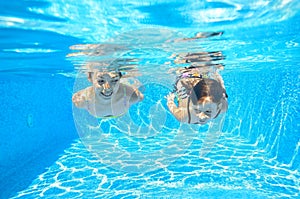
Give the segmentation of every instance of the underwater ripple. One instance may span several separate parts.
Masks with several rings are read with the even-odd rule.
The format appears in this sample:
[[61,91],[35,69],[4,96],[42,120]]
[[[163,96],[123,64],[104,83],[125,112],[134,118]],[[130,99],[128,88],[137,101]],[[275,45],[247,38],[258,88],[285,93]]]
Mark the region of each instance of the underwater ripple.
[[192,198],[196,196],[206,198],[218,198],[222,196],[232,198],[278,198],[291,197],[295,198],[299,197],[300,189],[299,179],[300,175],[299,170],[292,171],[274,160],[265,159],[265,151],[259,150],[252,144],[226,133],[220,139],[216,147],[205,157],[199,157],[198,152],[201,142],[192,145],[184,155],[167,167],[144,173],[128,173],[112,169],[100,163],[98,159],[88,152],[84,146],[79,140],[72,145],[47,171],[34,180],[30,187],[18,193],[14,198],[51,198],[55,197],[64,198],[148,198],[156,197],[163,198],[167,196],[177,198]]

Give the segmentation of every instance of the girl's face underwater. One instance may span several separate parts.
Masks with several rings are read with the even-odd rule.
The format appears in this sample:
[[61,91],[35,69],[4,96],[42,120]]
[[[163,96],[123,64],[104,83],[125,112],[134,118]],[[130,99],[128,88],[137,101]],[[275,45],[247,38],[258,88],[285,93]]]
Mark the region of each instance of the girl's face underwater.
[[93,80],[93,84],[95,91],[96,94],[102,98],[106,99],[110,99],[111,98],[113,94],[117,92],[119,88],[120,78],[121,78],[119,74],[120,73],[112,72],[105,73],[101,72],[97,72],[94,77]]
[[195,114],[198,119],[197,123],[201,124],[205,124],[210,120],[216,117],[220,111],[220,108],[218,104],[213,102],[210,100],[203,100],[203,102],[201,103],[196,104],[192,104],[191,109],[192,109],[191,112]]

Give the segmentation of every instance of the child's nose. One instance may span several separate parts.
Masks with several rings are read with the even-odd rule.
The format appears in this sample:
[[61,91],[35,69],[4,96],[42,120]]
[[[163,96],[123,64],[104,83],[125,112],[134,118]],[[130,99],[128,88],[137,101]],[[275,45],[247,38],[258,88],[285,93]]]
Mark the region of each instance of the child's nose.
[[109,89],[110,87],[110,85],[107,81],[104,85],[104,89]]
[[200,119],[208,119],[209,117],[205,114],[202,112],[197,115],[199,118]]

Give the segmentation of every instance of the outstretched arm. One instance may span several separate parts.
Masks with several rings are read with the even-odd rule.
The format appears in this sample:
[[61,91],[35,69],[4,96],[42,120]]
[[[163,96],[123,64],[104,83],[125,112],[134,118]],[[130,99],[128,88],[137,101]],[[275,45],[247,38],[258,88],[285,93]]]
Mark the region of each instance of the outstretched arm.
[[167,105],[170,111],[175,117],[178,121],[183,122],[187,122],[187,110],[186,108],[178,107],[176,105],[174,101],[175,95],[174,93],[170,93],[166,98],[167,98]]
[[89,96],[89,88],[88,88],[81,90],[72,95],[72,101],[76,107],[81,108],[87,108],[88,104]]
[[143,100],[144,99],[144,95],[137,89],[139,88],[137,88],[123,84],[121,85],[125,87],[126,87],[126,96],[128,96],[130,101],[130,103],[129,101],[130,105],[137,103]]

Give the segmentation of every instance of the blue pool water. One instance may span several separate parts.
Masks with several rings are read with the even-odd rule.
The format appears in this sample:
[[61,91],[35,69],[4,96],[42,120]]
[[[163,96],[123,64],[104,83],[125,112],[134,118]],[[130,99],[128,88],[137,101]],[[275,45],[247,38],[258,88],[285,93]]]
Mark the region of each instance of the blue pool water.
[[[300,4],[296,1],[267,0],[245,1],[238,0],[202,1],[99,1],[91,0],[79,2],[66,0],[40,1],[24,1],[12,0],[8,2],[0,1],[0,24],[0,90],[1,94],[0,115],[0,198],[281,198],[300,198],[300,128],[299,124],[300,70],[299,58]],[[223,56],[214,63],[224,65],[224,70],[220,71],[225,83],[228,96],[229,107],[222,132],[207,155],[203,156],[198,155],[206,142],[207,126],[181,125],[168,112],[165,96],[171,91],[174,78],[168,71],[182,66],[174,64],[171,55],[186,52],[219,52]],[[137,77],[142,84],[141,90],[145,96],[144,101],[134,106],[121,118],[109,120],[97,120],[82,110],[72,106],[72,93],[89,85],[79,69],[87,58],[83,56],[74,56],[78,52],[69,48],[78,44],[94,44],[107,43],[126,46],[120,54],[113,54],[119,58],[129,57],[138,58],[136,66],[141,75]],[[221,35],[185,42],[171,42],[191,37],[198,32],[221,32],[225,32]],[[104,52],[115,52],[109,45]]]

